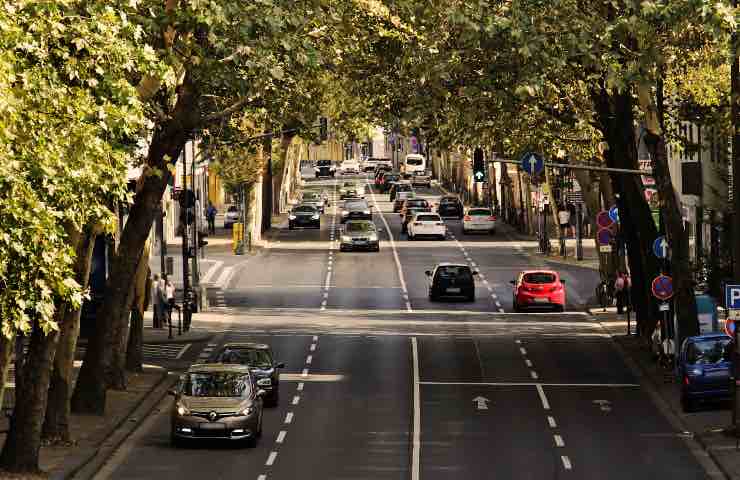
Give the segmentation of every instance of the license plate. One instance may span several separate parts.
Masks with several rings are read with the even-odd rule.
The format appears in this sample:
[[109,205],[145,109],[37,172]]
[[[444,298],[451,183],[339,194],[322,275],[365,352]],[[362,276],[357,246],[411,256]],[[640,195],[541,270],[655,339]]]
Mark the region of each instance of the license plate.
[[534,298],[534,302],[537,303],[548,303],[548,299],[546,298]]
[[718,370],[714,371],[710,371],[705,374],[708,377],[724,377],[728,376],[729,372],[728,370]]
[[362,245],[367,244],[367,241],[357,240],[356,239],[353,243],[358,245]]
[[461,291],[461,289],[459,288],[447,288],[446,291],[448,293],[460,293]]
[[224,423],[212,422],[206,422],[208,423],[203,423],[198,427],[202,430],[214,431],[217,430],[223,430],[225,429],[225,425]]

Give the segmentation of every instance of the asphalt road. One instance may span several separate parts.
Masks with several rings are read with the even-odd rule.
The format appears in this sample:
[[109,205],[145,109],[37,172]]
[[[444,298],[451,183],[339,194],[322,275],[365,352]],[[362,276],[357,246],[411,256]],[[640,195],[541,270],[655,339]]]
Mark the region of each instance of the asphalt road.
[[[681,436],[662,415],[622,359],[603,329],[581,311],[597,281],[593,272],[571,266],[562,272],[568,287],[568,307],[563,314],[511,314],[511,291],[508,282],[519,270],[538,265],[536,258],[527,255],[501,230],[494,236],[463,236],[459,222],[449,222],[451,237],[444,241],[409,242],[401,233],[398,215],[391,214],[386,196],[367,194],[378,209],[374,221],[386,231],[379,253],[345,253],[331,248],[334,208],[328,210],[318,231],[280,231],[269,249],[235,269],[225,292],[225,310],[196,316],[194,328],[217,332],[212,344],[191,348],[186,359],[203,362],[222,342],[252,340],[270,343],[278,361],[285,362],[280,405],[266,410],[263,437],[254,450],[212,442],[176,449],[168,446],[171,400],[168,396],[99,473],[98,478],[144,479],[148,478],[290,480],[301,478],[328,480],[433,479],[706,479],[703,469]],[[466,261],[482,272],[475,303],[430,303],[426,296],[424,271],[440,261]],[[308,184],[334,190],[331,180]],[[421,190],[423,196],[438,197],[439,191]]]

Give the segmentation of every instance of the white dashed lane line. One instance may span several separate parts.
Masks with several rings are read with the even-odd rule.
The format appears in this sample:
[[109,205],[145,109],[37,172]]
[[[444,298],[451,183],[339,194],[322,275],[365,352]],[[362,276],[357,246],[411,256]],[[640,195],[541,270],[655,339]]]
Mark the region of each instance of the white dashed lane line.
[[294,416],[294,413],[292,412],[288,412],[286,415],[284,422],[284,424],[291,424],[293,420]]
[[282,444],[284,441],[287,434],[287,431],[283,430],[281,431],[280,431],[276,439],[276,443],[278,444]]

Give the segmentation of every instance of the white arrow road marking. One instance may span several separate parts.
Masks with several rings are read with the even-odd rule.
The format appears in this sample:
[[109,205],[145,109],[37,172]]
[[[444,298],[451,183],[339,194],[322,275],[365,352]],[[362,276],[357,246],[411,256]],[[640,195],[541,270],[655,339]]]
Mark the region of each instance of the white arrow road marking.
[[491,401],[490,400],[486,398],[481,396],[477,396],[471,400],[477,404],[476,406],[477,410],[485,410],[489,409],[487,403]]

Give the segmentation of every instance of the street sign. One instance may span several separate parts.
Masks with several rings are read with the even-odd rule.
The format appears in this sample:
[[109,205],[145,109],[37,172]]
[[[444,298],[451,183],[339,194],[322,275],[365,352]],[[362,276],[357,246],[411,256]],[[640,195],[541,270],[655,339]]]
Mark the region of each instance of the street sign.
[[608,211],[600,211],[596,218],[596,222],[599,228],[608,228],[613,225],[613,221],[610,217]]
[[532,175],[536,175],[540,173],[544,168],[544,159],[539,155],[533,152],[527,152],[521,157],[520,162],[521,168],[529,174]]
[[654,296],[660,300],[666,300],[670,299],[673,295],[672,278],[666,275],[660,275],[654,279],[652,283],[652,292]]
[[612,237],[612,232],[607,228],[600,228],[597,233],[598,241],[599,245],[608,245],[611,243]]
[[613,222],[618,223],[619,221],[619,214],[617,206],[613,206],[609,209],[608,213],[609,217]]
[[733,319],[728,318],[725,322],[724,329],[725,333],[729,336],[734,338],[735,326],[735,320]]
[[663,259],[667,258],[669,254],[669,245],[665,236],[660,236],[656,238],[653,244],[653,252],[656,257]]
[[670,304],[666,302],[667,303],[660,303],[658,307],[659,307],[659,311],[664,312],[666,312],[670,310]]
[[477,410],[485,410],[489,409],[487,403],[491,401],[490,400],[486,398],[481,396],[476,396],[472,401],[477,404],[476,405]]
[[612,246],[610,245],[600,245],[599,248],[599,252],[602,253],[611,253],[612,251]]
[[727,284],[725,287],[725,307],[729,310],[740,310],[740,285],[736,284]]

